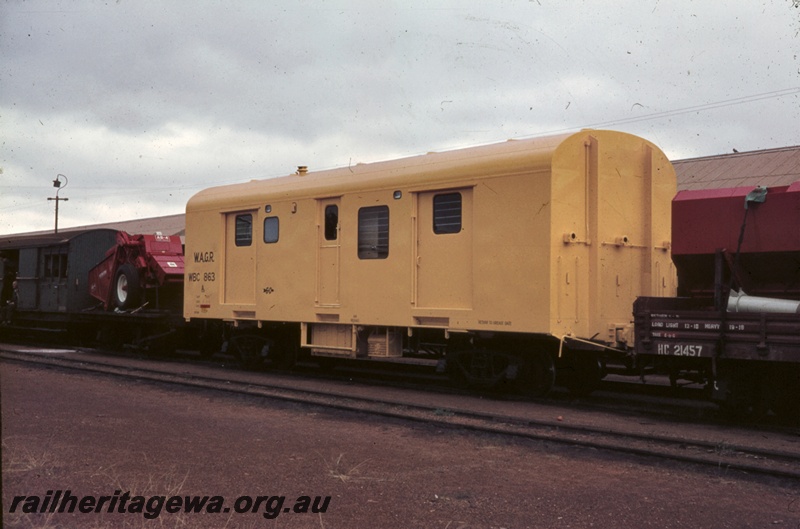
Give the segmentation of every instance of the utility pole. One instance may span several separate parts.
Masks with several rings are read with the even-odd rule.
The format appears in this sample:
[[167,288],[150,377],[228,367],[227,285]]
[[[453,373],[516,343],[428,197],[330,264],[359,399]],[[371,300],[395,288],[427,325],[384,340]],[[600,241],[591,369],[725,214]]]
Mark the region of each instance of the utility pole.
[[58,233],[58,221],[59,201],[68,201],[68,198],[64,198],[57,196],[62,188],[62,183],[59,179],[60,176],[64,178],[64,188],[68,184],[68,180],[66,176],[62,174],[58,174],[56,178],[53,181],[53,187],[57,188],[56,196],[47,198],[48,202],[49,201],[55,200],[55,233]]

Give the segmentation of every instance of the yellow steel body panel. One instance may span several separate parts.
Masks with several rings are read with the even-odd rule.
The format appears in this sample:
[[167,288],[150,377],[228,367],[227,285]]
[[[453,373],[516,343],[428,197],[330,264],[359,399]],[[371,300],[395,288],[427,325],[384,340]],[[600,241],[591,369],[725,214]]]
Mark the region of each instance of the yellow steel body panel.
[[[676,189],[675,173],[665,155],[652,143],[625,133],[590,130],[574,134],[510,142],[415,157],[212,188],[198,193],[187,203],[185,317],[222,319],[406,327],[439,327],[451,330],[501,331],[565,335],[617,343],[619,328],[630,322],[633,300],[640,295],[675,295],[675,284],[670,255],[670,204]],[[358,234],[360,208],[388,207],[388,255],[374,259],[359,259]],[[456,232],[434,233],[432,203],[438,195],[457,196],[461,214]],[[252,244],[236,245],[236,216],[252,214]],[[329,205],[339,214],[335,229],[325,225]],[[272,242],[274,224],[278,225],[276,242]]]

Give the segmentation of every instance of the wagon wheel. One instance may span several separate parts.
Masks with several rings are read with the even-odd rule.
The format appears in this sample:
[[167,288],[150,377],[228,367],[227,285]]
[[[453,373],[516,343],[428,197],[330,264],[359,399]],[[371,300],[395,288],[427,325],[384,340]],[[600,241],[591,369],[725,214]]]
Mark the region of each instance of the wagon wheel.
[[597,388],[604,375],[603,371],[603,367],[600,359],[590,354],[579,354],[574,352],[567,355],[564,363],[559,366],[559,383],[568,389],[571,395],[574,397],[586,396]]
[[794,425],[800,425],[800,366],[783,366],[772,370],[764,389],[771,409],[783,423]]
[[448,377],[451,382],[456,388],[465,389],[469,387],[469,381],[467,375],[467,371],[465,367],[462,363],[462,355],[457,352],[451,352],[447,354],[446,372]]
[[134,266],[126,263],[121,266],[116,273],[113,285],[113,300],[115,305],[121,309],[129,309],[138,306],[141,296],[141,287],[138,274]]
[[523,358],[516,357],[518,369],[516,378],[512,382],[513,389],[519,393],[531,397],[540,397],[546,395],[552,388],[555,382],[555,378],[556,372],[553,357],[546,350],[534,350]]
[[759,382],[760,374],[758,369],[748,370],[742,368],[742,364],[734,361],[725,362],[719,361],[717,365],[717,375],[714,381],[715,390],[713,399],[718,405],[723,416],[732,419],[739,420],[757,411],[761,406],[762,397]]
[[772,404],[772,409],[777,416],[782,420],[792,425],[800,425],[800,397],[797,396],[798,391],[796,390],[792,393],[788,392],[775,399],[775,400]]
[[269,352],[270,344],[269,340],[261,336],[250,334],[240,334],[232,337],[230,341],[231,347],[231,351],[235,357],[237,357],[242,367],[246,369],[256,369],[262,366],[265,359]]
[[503,380],[506,368],[509,362],[508,358],[503,354],[492,350],[475,348],[477,349],[450,351],[447,356],[447,373],[453,385],[460,388],[487,389],[494,387]]

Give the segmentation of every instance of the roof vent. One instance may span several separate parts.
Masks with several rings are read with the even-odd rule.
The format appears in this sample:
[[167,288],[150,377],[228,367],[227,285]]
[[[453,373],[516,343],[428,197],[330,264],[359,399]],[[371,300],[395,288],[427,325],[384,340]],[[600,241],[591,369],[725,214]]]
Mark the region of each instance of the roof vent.
[[303,165],[304,166],[298,166],[296,175],[302,176],[306,175],[308,172],[308,167]]

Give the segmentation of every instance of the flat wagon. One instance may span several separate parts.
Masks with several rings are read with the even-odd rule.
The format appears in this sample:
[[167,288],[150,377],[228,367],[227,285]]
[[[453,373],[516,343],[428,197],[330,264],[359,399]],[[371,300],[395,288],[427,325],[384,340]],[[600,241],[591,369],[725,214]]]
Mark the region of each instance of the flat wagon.
[[646,358],[670,373],[674,384],[684,380],[703,382],[709,387],[710,398],[738,413],[751,410],[761,414],[770,410],[787,417],[800,419],[800,181],[790,185],[765,188],[745,187],[679,192],[673,202],[673,258],[678,270],[680,297],[665,299],[641,298],[635,303],[636,336],[635,351],[642,364]]
[[185,327],[180,308],[182,300],[183,264],[182,244],[179,236],[146,235],[132,236],[118,230],[105,228],[79,228],[57,233],[25,234],[0,238],[0,276],[3,288],[0,292],[0,308],[2,312],[0,336],[19,335],[29,339],[49,340],[53,336],[62,341],[65,335],[72,343],[89,344],[99,343],[112,346],[130,346],[159,352],[172,347],[178,336],[183,334]]

